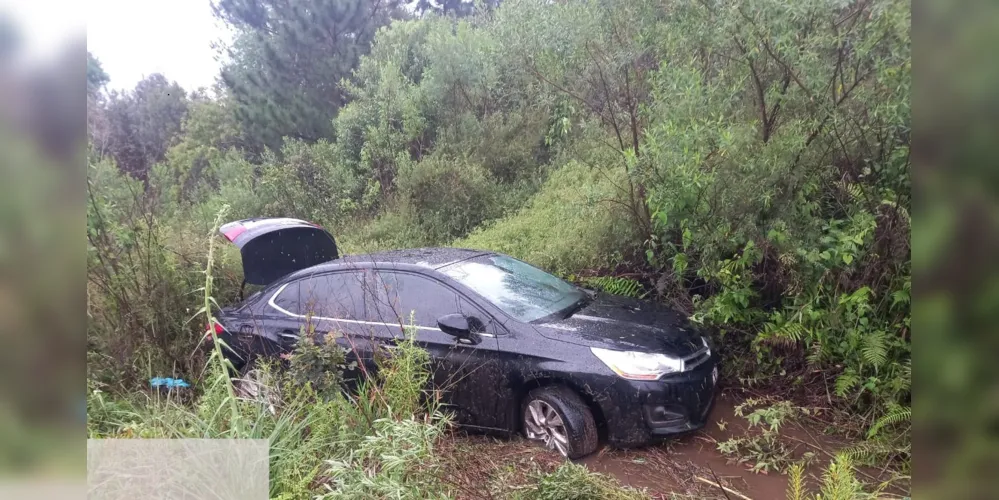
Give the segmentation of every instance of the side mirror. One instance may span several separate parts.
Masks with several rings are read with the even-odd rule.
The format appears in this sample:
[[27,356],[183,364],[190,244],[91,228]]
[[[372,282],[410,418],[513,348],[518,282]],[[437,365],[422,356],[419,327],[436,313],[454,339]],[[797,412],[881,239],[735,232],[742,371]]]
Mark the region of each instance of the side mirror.
[[471,328],[467,317],[461,314],[449,314],[438,319],[438,327],[445,333],[460,338],[469,338]]

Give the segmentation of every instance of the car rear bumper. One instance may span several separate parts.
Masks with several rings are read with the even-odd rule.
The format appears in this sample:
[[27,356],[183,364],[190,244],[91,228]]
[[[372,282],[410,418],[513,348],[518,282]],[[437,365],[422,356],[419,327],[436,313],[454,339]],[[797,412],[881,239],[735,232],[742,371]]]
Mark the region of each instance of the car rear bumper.
[[646,445],[670,437],[700,429],[706,424],[713,408],[718,385],[711,372],[717,373],[718,359],[714,357],[689,373],[673,375],[657,381],[632,381],[619,379],[596,400],[604,415],[608,444],[618,447],[632,447]]

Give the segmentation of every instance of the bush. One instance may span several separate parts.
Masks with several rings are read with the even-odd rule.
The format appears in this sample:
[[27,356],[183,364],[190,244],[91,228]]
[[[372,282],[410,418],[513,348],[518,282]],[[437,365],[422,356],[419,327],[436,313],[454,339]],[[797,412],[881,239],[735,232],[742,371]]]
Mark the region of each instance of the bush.
[[911,397],[910,284],[910,105],[911,69],[909,5],[899,2],[857,2],[803,1],[790,10],[785,2],[767,0],[747,9],[735,4],[688,4],[672,12],[655,47],[668,62],[651,73],[647,128],[636,164],[647,189],[654,228],[647,256],[679,295],[697,287],[695,318],[722,331],[730,352],[745,353],[744,368],[754,374],[803,381],[806,373],[820,372],[834,386],[840,405],[858,413],[868,426],[893,405],[909,405]]
[[[144,195],[141,183],[118,172],[113,165],[104,162],[91,165],[88,204],[88,269],[88,374],[97,380],[123,388],[136,387],[150,377],[172,375],[195,380],[198,375],[195,369],[201,362],[195,348],[204,333],[203,324],[189,321],[199,300],[190,294],[204,283],[198,273],[204,269],[205,243],[211,232],[210,224],[201,232],[164,226],[149,211],[150,200]],[[222,269],[220,300],[232,299],[240,279],[228,261]]]
[[539,191],[516,213],[480,228],[468,236],[453,243],[456,247],[488,249],[508,254],[549,270],[567,274],[586,269],[610,267],[636,247],[638,242],[629,225],[620,223],[623,217],[617,200],[620,195],[610,172],[572,161],[553,172]]
[[335,341],[337,333],[332,333],[321,343],[317,343],[314,338],[314,331],[308,331],[301,336],[289,358],[288,383],[295,387],[302,387],[309,386],[317,395],[321,399],[325,401],[331,400],[341,392],[345,362],[345,353]]
[[[230,381],[213,361],[200,398],[189,405],[175,399],[137,394],[131,401],[102,392],[96,382],[88,381],[88,438],[214,438],[269,439],[271,452],[271,497],[289,499],[324,495],[331,498],[368,498],[376,496],[435,498],[447,491],[439,484],[434,446],[448,426],[446,418],[437,411],[434,398],[421,398],[429,377],[427,353],[414,344],[405,344],[382,362],[379,379],[366,381],[356,404],[338,389],[317,393],[312,382],[318,373],[320,383],[326,380],[321,372],[339,361],[342,369],[343,351],[332,342],[327,349],[306,341],[289,360],[289,371],[268,378],[276,385],[265,392],[282,395],[277,405],[266,400],[232,399],[226,386]],[[233,403],[237,407],[234,414],[226,410]]]
[[401,202],[408,205],[414,222],[426,235],[427,242],[445,243],[469,233],[482,222],[502,215],[502,197],[495,179],[480,165],[461,158],[454,158],[441,155],[434,155],[417,162],[408,162],[400,169],[398,181],[398,195]]
[[636,500],[649,498],[643,491],[622,487],[614,480],[600,474],[590,472],[585,466],[569,462],[565,462],[552,472],[538,477],[538,483],[536,488],[527,492],[524,498],[534,500],[587,500],[596,499],[619,500]]
[[282,147],[280,156],[272,154],[266,155],[256,191],[265,203],[257,217],[263,215],[301,218],[333,227],[343,222],[344,218],[356,210],[364,188],[364,182],[352,171],[341,164],[337,146],[322,140],[310,145],[301,141],[290,140]]

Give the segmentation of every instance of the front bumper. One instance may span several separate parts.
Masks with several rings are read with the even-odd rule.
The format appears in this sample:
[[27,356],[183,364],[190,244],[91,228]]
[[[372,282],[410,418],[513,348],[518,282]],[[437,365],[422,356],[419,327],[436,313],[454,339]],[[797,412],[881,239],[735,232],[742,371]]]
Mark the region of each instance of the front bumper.
[[689,372],[671,375],[656,381],[632,381],[619,378],[595,399],[604,415],[608,443],[617,447],[632,447],[645,445],[662,439],[702,428],[707,422],[714,404],[717,388],[718,360],[716,356]]

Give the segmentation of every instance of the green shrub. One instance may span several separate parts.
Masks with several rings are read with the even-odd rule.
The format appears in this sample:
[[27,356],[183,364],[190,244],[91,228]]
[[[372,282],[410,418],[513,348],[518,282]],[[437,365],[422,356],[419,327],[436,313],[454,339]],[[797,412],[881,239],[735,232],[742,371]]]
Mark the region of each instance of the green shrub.
[[[137,395],[132,402],[100,391],[95,382],[88,382],[88,436],[95,438],[217,438],[269,439],[271,452],[271,497],[289,499],[324,495],[333,498],[368,498],[375,496],[422,498],[439,497],[443,491],[433,450],[438,439],[448,427],[448,420],[437,411],[434,398],[422,398],[429,376],[427,352],[408,342],[383,361],[378,380],[367,381],[358,400],[347,399],[338,389],[319,394],[312,385],[318,372],[343,359],[343,351],[337,347],[324,348],[305,342],[290,359],[288,372],[267,377],[282,388],[273,387],[267,392],[280,393],[281,401],[276,405],[264,400],[232,399],[227,388],[228,379],[212,364],[200,397],[191,406],[175,399]],[[235,415],[226,410],[231,403],[236,405]]]
[[567,274],[587,269],[609,266],[618,258],[636,247],[636,238],[628,224],[621,222],[623,217],[617,198],[620,194],[611,177],[612,173],[575,162],[570,162],[552,173],[538,192],[517,212],[478,229],[467,237],[454,242],[452,246],[493,250],[508,254],[549,270]]
[[412,208],[407,204],[398,202],[390,205],[384,213],[370,220],[365,220],[357,218],[342,226],[342,230],[337,234],[338,244],[344,253],[359,254],[391,249],[420,247],[432,244],[428,236],[413,220]]
[[838,454],[830,463],[823,474],[818,492],[808,494],[804,482],[804,464],[796,464],[790,467],[787,496],[788,500],[871,500],[879,498],[880,488],[874,492],[865,492],[864,485],[857,478],[852,461],[846,455]]
[[406,340],[401,342],[379,363],[378,377],[384,402],[392,416],[400,417],[419,415],[426,409],[426,404],[435,398],[425,398],[431,378],[429,353],[415,343],[415,330],[408,330],[406,334]]
[[281,150],[280,156],[272,154],[266,155],[256,191],[265,202],[259,215],[296,217],[332,226],[354,211],[364,189],[364,181],[348,168],[341,164],[337,145],[321,140],[313,144],[308,144],[301,141],[287,141]]
[[[646,257],[682,295],[697,285],[695,318],[721,331],[729,352],[747,352],[741,366],[755,375],[801,382],[807,373],[822,372],[841,406],[857,413],[867,427],[894,405],[910,405],[911,359],[909,295],[911,272],[909,244],[911,96],[910,6],[900,2],[858,2],[802,1],[789,10],[784,2],[766,0],[749,9],[724,1],[718,8],[693,2],[673,11],[657,32],[662,34],[654,48],[665,62],[650,75],[650,104],[644,115],[648,121],[636,165],[646,187],[654,227]],[[838,22],[849,17],[850,28],[840,31]]]
[[590,472],[585,466],[569,462],[565,462],[552,472],[541,476],[537,478],[538,483],[535,489],[526,492],[523,498],[533,500],[636,500],[648,498],[647,494],[640,490],[620,486],[616,481],[601,474]]
[[502,215],[500,188],[487,170],[478,164],[469,162],[465,159],[434,155],[417,162],[406,162],[400,170],[397,182],[399,197],[410,206],[413,220],[427,235],[427,241],[444,243],[467,234],[482,222]]
[[307,331],[302,334],[289,358],[288,383],[298,387],[310,386],[322,400],[331,400],[341,392],[341,387],[346,360],[344,351],[335,341],[337,333],[329,333],[322,343],[317,343],[314,337],[314,331]]
[[[104,162],[91,165],[88,202],[87,238],[88,349],[93,355],[89,357],[88,370],[90,376],[117,389],[137,387],[153,376],[175,375],[190,379],[199,378],[195,368],[202,361],[194,348],[202,337],[204,323],[190,322],[192,314],[200,306],[198,297],[190,293],[203,285],[201,272],[205,265],[205,238],[211,228],[211,222],[202,229],[175,229],[148,212],[150,200],[145,197],[140,182],[126,177],[109,164]],[[239,282],[230,261],[226,261],[218,280],[221,291],[219,300],[233,298]]]

